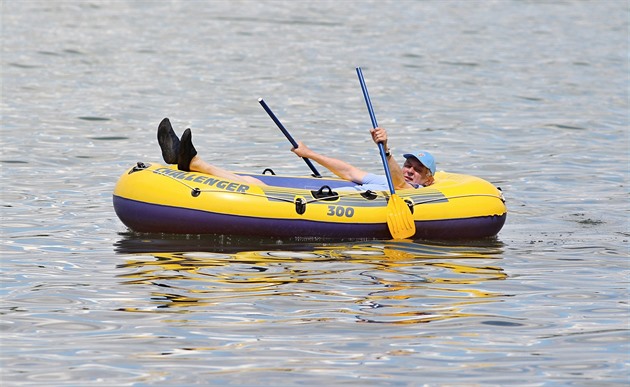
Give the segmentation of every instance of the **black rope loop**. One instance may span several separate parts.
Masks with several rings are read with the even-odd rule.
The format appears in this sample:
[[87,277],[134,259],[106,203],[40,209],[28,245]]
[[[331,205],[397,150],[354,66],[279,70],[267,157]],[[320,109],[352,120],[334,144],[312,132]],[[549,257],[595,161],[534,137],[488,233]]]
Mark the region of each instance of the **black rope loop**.
[[150,167],[150,164],[146,164],[143,162],[137,162],[136,166],[135,166],[127,173],[130,174],[146,169]]
[[[338,193],[333,191],[330,186],[326,185],[322,186],[320,189],[316,191],[312,191],[313,197],[317,199],[326,200],[335,200],[339,198],[339,194]],[[327,190],[327,192],[324,191]]]

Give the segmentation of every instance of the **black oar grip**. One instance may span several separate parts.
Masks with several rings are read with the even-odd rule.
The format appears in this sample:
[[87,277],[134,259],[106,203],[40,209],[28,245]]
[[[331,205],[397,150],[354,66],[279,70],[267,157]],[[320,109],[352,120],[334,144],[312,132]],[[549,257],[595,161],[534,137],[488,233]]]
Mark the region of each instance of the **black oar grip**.
[[[267,113],[282,132],[292,145],[295,148],[299,147],[297,143],[289,133],[273,112],[271,110],[262,98],[259,98],[259,102],[263,108]],[[321,177],[321,175],[309,159],[304,157],[302,158],[313,173],[315,177]]]

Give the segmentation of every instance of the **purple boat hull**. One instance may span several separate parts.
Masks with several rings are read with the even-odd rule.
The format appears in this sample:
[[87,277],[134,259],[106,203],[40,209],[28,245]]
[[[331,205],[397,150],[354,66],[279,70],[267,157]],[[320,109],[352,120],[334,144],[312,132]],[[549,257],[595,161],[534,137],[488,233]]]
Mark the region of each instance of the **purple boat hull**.
[[[348,239],[392,239],[386,223],[379,224],[318,222],[295,219],[275,219],[223,214],[198,210],[147,203],[124,198],[114,195],[113,200],[114,209],[122,222],[128,227],[136,232],[159,233],[236,235],[259,236],[285,238]],[[494,236],[500,231],[506,221],[507,214],[458,219],[416,221],[416,239],[476,239]]]

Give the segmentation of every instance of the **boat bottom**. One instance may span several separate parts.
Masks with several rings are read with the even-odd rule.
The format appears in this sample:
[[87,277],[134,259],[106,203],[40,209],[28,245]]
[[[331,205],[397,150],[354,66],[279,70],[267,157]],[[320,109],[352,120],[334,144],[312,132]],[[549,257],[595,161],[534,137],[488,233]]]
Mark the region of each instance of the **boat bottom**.
[[[386,223],[373,224],[320,222],[295,219],[274,219],[222,214],[190,209],[153,204],[127,199],[114,195],[113,200],[114,209],[122,222],[133,231],[153,233],[193,234],[243,235],[249,236],[318,238],[325,239],[392,239]],[[505,223],[507,214],[470,218],[426,221],[416,221],[416,232],[413,239],[478,239],[497,235]]]

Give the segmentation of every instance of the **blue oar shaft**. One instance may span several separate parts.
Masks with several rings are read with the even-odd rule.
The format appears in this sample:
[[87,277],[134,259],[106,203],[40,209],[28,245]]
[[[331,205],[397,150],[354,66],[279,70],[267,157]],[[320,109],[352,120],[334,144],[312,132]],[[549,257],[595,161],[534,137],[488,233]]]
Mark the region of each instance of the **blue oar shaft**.
[[[378,126],[369,95],[367,87],[364,80],[361,68],[357,67],[356,69],[363,93],[364,97],[370,117],[372,122],[373,128],[377,128]],[[390,191],[391,195],[395,193],[395,191],[385,151],[383,143],[379,142],[378,145],[379,150]]]
[[[271,110],[266,103],[261,97],[259,102],[263,108],[282,132],[292,145],[295,148],[299,147],[297,143],[276,116]],[[311,170],[315,177],[321,177],[321,174],[317,170],[310,160],[310,159],[306,158],[302,158]]]

